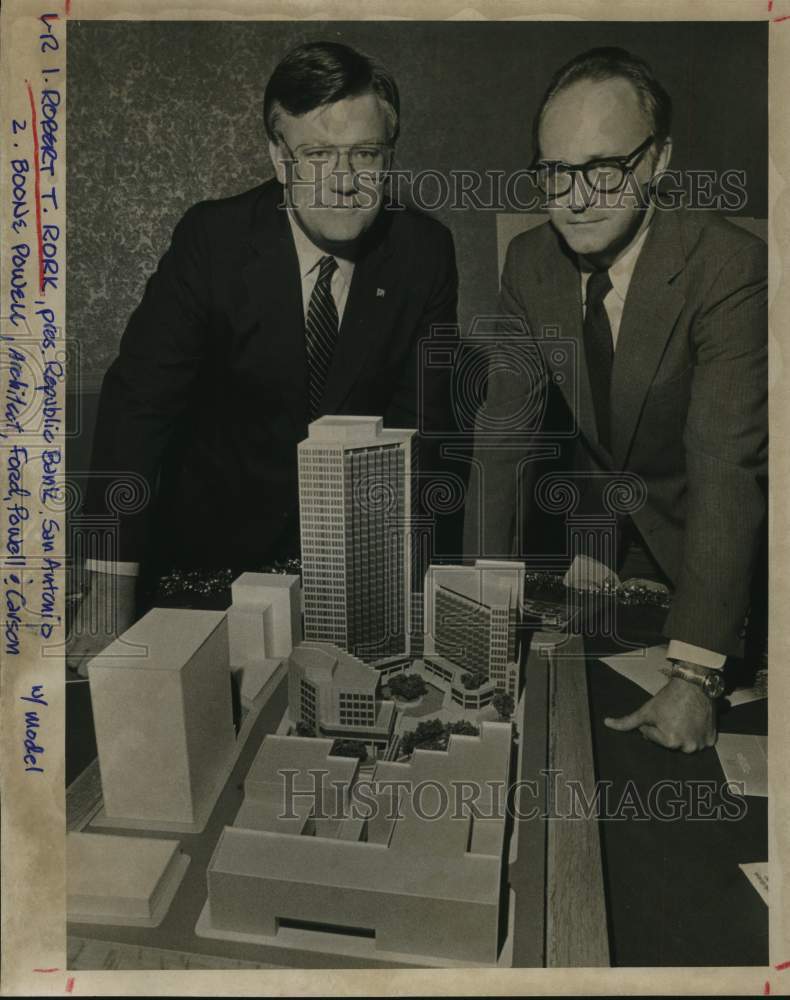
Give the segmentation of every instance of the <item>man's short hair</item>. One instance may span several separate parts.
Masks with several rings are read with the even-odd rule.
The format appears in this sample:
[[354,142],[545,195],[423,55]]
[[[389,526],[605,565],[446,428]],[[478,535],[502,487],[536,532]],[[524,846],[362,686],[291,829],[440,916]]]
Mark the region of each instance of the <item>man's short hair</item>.
[[301,44],[289,51],[275,69],[268,82],[264,95],[264,120],[267,133],[272,142],[278,140],[277,119],[281,111],[294,116],[302,115],[319,107],[371,92],[377,95],[384,104],[389,118],[390,141],[394,142],[398,137],[400,104],[398,88],[392,75],[375,60],[344,44],[324,41]]
[[534,120],[533,133],[534,149],[539,152],[538,134],[541,121],[548,103],[558,94],[580,80],[602,81],[615,78],[625,79],[633,85],[637,92],[643,109],[650,119],[656,144],[660,147],[669,135],[671,126],[672,102],[670,96],[657,79],[649,65],[643,60],[624,49],[616,47],[599,47],[584,52],[570,60],[555,73],[543,97]]

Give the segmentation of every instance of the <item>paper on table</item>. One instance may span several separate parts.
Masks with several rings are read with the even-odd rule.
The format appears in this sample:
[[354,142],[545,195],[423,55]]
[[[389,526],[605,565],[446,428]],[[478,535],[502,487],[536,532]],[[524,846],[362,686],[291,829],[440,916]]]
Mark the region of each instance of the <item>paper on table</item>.
[[720,733],[717,740],[716,749],[727,781],[739,783],[743,788],[743,795],[768,797],[767,736]]
[[752,862],[738,865],[741,869],[767,905],[769,904],[769,869],[768,862]]
[[601,659],[606,664],[653,695],[666,685],[668,677],[661,671],[669,666],[666,659],[667,645],[659,645],[637,649]]
[[[601,660],[629,680],[637,684],[653,696],[667,683],[667,676],[660,671],[668,667],[666,656],[668,645],[657,645],[607,657]],[[726,696],[731,707],[767,697],[767,684],[765,671],[758,674],[756,686],[748,688],[739,688]]]
[[754,686],[747,688],[739,688],[730,693],[727,697],[732,707],[767,697],[767,671],[758,671],[755,684]]

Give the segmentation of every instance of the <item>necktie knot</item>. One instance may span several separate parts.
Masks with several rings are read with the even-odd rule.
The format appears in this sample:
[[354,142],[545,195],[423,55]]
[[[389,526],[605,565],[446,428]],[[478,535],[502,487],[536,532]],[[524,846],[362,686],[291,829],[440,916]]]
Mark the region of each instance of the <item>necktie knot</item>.
[[591,273],[588,280],[586,294],[587,307],[589,308],[597,306],[602,303],[604,299],[613,286],[609,274],[608,270],[598,270]]
[[319,269],[318,282],[324,283],[330,281],[334,273],[338,266],[335,258],[329,254],[321,258],[319,262]]

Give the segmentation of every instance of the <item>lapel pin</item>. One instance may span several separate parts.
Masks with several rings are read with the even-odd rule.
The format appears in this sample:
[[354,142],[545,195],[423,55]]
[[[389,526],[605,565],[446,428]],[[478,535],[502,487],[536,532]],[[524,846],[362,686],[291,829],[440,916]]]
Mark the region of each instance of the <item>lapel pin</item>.
[[376,293],[377,297],[384,297],[386,293],[384,288],[378,288],[376,289]]

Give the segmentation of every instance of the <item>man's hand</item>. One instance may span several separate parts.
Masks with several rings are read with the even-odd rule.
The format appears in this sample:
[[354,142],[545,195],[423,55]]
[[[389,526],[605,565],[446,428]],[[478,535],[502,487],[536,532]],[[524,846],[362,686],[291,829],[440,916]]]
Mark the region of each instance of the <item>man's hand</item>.
[[563,578],[564,587],[580,590],[600,589],[607,585],[614,587],[618,586],[620,582],[616,573],[600,562],[590,557],[583,555],[577,555]]
[[136,616],[136,577],[89,572],[87,587],[74,614],[71,633],[67,641],[66,652],[67,665],[82,676],[87,676],[87,664],[134,623]]
[[712,700],[697,685],[676,677],[671,679],[658,693],[630,715],[619,718],[605,718],[605,723],[608,727],[620,731],[631,731],[638,728],[644,738],[670,749],[679,749],[686,753],[691,753],[714,745],[717,737],[715,706]]

